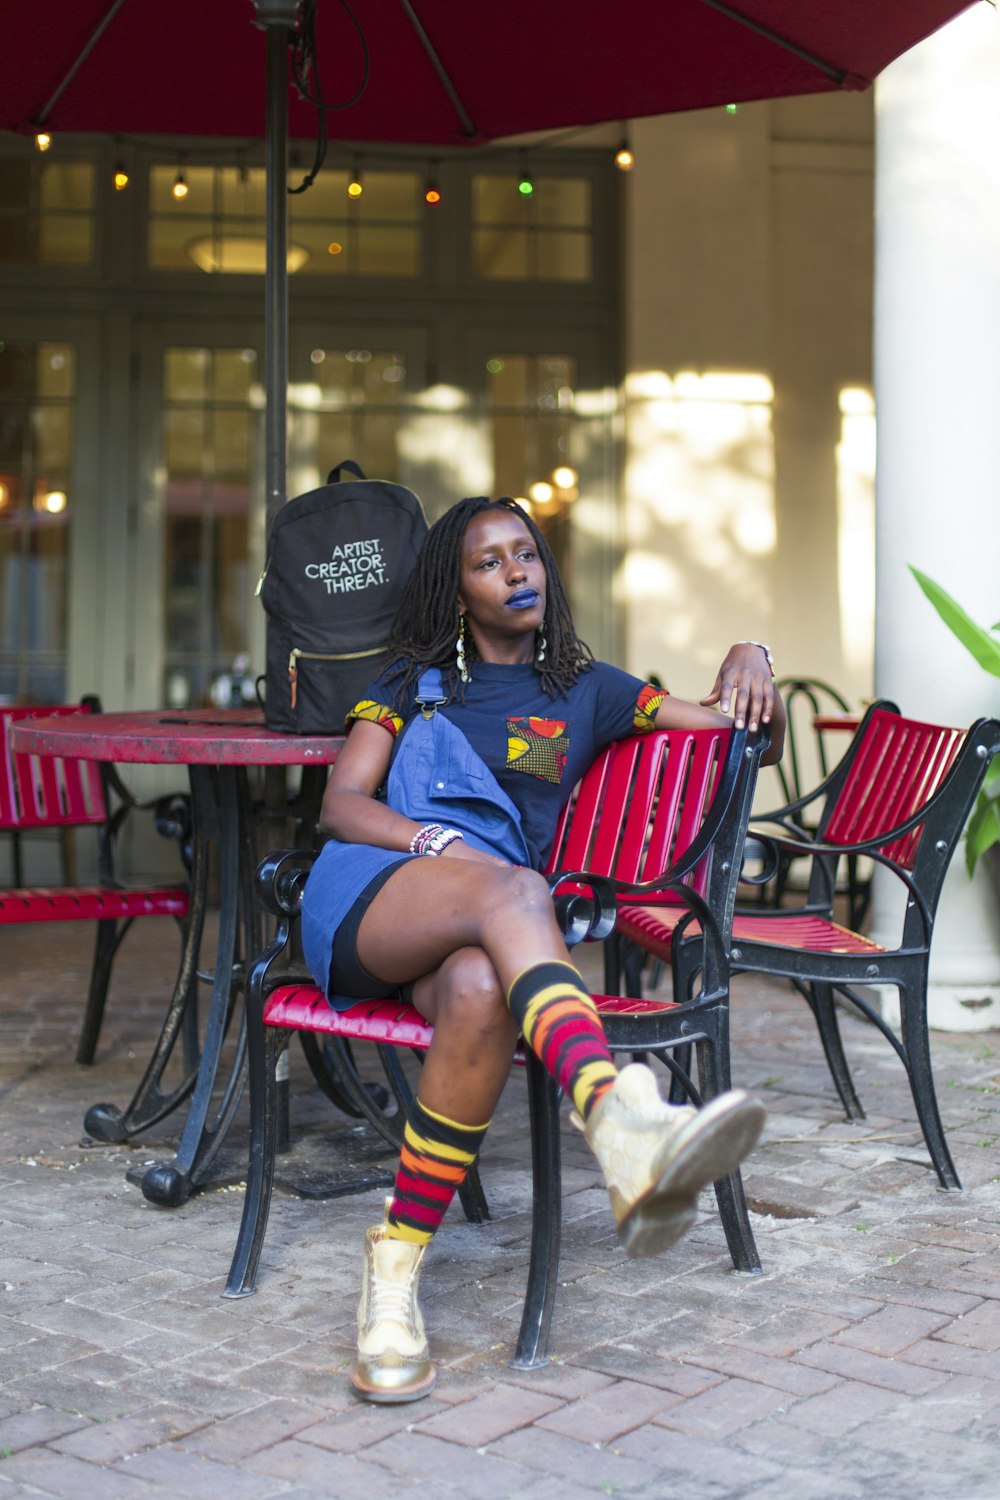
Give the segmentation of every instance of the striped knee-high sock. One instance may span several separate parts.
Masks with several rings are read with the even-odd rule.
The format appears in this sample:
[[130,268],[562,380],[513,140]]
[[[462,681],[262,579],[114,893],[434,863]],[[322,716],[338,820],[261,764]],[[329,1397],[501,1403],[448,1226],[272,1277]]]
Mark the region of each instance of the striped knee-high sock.
[[386,1214],[386,1236],[425,1245],[433,1237],[454,1195],[474,1163],[489,1124],[469,1126],[452,1121],[426,1108],[417,1100],[414,1107],[412,1120],[407,1122],[393,1196]]
[[520,1025],[525,1040],[555,1080],[572,1099],[576,1109],[584,1120],[618,1076],[593,999],[584,987],[580,973],[568,962],[548,961],[525,970],[512,984],[507,998],[509,1008]]

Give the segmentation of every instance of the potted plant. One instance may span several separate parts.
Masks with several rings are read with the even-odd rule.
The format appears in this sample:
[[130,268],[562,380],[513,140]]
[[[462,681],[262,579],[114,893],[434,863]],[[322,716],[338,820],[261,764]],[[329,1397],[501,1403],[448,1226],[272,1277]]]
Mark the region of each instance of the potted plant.
[[[993,625],[989,631],[977,624],[957,602],[938,584],[911,564],[910,570],[919,585],[946,624],[986,671],[1000,679],[1000,641],[996,638],[1000,628],[1000,621]],[[966,830],[966,865],[971,876],[980,858],[987,855],[995,883],[1000,892],[1000,756],[996,756],[991,763]]]

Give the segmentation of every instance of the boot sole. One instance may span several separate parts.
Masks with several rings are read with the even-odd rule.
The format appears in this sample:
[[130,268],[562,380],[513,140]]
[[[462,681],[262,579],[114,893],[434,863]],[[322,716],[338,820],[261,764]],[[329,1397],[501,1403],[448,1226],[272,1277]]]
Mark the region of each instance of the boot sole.
[[708,1102],[668,1145],[669,1158],[648,1191],[634,1204],[617,1228],[630,1258],[653,1256],[677,1242],[695,1223],[697,1198],[703,1189],[736,1170],[757,1143],[767,1116],[762,1104],[744,1091],[730,1091]]
[[433,1368],[428,1378],[417,1385],[395,1389],[384,1389],[368,1384],[353,1369],[350,1376],[352,1386],[357,1394],[367,1401],[378,1404],[403,1404],[421,1399],[430,1393],[436,1384],[437,1372]]

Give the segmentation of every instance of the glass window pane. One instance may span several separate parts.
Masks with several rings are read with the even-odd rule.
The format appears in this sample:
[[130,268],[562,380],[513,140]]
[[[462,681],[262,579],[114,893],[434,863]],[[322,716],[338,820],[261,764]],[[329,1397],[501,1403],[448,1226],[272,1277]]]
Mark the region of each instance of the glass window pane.
[[[149,179],[150,209],[154,214],[167,213],[190,215],[203,215],[212,213],[216,170],[210,166],[151,166]],[[178,175],[182,175],[188,189],[187,193],[180,201],[174,197],[173,191]]]
[[504,356],[494,355],[487,362],[487,370],[490,377],[487,384],[487,399],[491,407],[522,405],[528,400],[529,360],[526,356],[510,355]]
[[213,394],[216,400],[246,402],[249,398],[257,367],[257,352],[251,348],[236,350],[216,350],[213,364]]
[[489,174],[476,174],[473,179],[473,220],[478,223],[510,221],[516,213],[523,213],[526,205],[518,190],[518,177]]
[[[263,168],[247,168],[219,168],[221,207],[222,214],[257,219],[263,222],[265,215],[265,174]],[[291,205],[295,199],[289,199]]]
[[588,281],[591,275],[591,240],[589,235],[577,232],[545,232],[539,234],[536,241],[537,275],[544,279],[556,279],[574,281]]
[[71,397],[75,387],[75,351],[72,346],[59,344],[39,344],[37,352],[36,375],[38,395],[49,397]]
[[169,401],[184,400],[201,401],[207,398],[207,384],[210,367],[210,358],[207,350],[195,348],[175,348],[167,350],[164,359],[164,394]]
[[51,476],[57,471],[64,473],[69,469],[72,444],[72,409],[67,405],[57,406],[41,406],[35,415],[35,458],[37,467],[42,476]]
[[412,221],[417,217],[421,200],[419,180],[416,173],[374,171],[364,172],[362,179],[364,191],[356,206],[363,216],[406,221]]
[[88,162],[47,162],[42,164],[39,183],[39,198],[42,209],[75,210],[85,210],[92,206],[93,199],[94,165]]
[[250,415],[247,410],[239,411],[220,410],[215,412],[213,421],[214,473],[217,479],[244,480],[248,477],[250,458]]
[[528,230],[498,229],[477,230],[473,231],[473,261],[476,274],[489,279],[525,279],[528,274]]
[[531,200],[533,211],[539,225],[558,226],[588,227],[591,222],[591,184],[586,178],[550,177],[542,175],[535,179],[535,190]]
[[162,218],[153,219],[149,228],[149,265],[154,269],[195,272],[198,268],[191,254],[191,246],[202,240],[212,238],[212,220],[178,216],[174,219]]
[[167,409],[164,415],[164,454],[167,471],[172,478],[199,475],[203,472],[204,465],[205,435],[205,413],[189,408]]
[[291,234],[291,245],[302,247],[309,255],[298,275],[341,275],[350,272],[349,258],[350,236],[355,232],[342,223],[308,223],[300,221],[293,226]]
[[357,230],[357,271],[366,276],[415,276],[419,270],[421,237],[417,230],[400,226],[373,226],[362,224]]
[[91,261],[93,254],[93,226],[90,217],[78,214],[44,214],[40,217],[38,229],[38,260],[41,264],[60,265],[85,265]]
[[68,554],[73,493],[72,480],[75,352],[69,344],[10,344],[0,341],[0,678],[5,693],[23,701],[53,702],[64,699],[68,585]]

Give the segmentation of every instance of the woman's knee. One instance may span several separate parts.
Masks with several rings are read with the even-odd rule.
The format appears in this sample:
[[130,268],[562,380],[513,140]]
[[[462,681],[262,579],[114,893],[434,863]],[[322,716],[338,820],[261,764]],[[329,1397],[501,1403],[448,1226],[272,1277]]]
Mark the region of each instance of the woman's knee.
[[484,951],[469,947],[453,955],[442,965],[435,982],[438,1024],[446,1018],[451,1022],[471,1026],[481,1031],[501,1029],[505,1032],[511,1029],[512,1021],[503,990],[494,968]]

